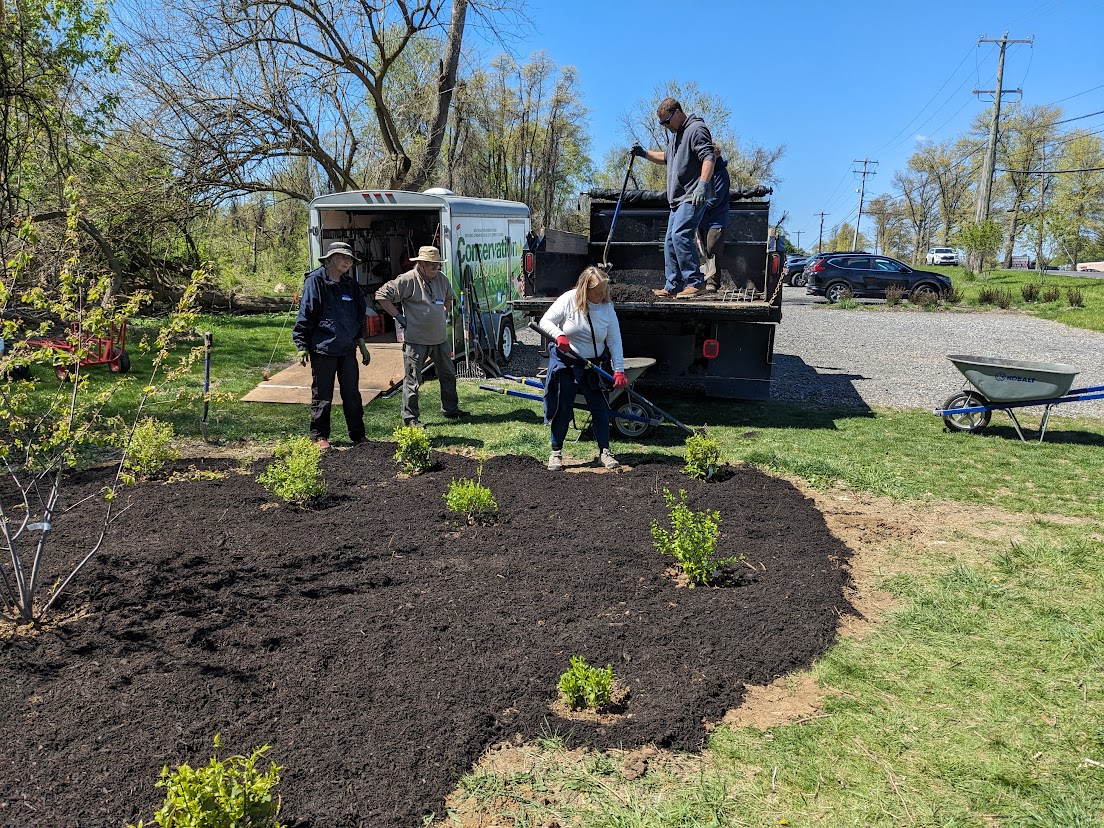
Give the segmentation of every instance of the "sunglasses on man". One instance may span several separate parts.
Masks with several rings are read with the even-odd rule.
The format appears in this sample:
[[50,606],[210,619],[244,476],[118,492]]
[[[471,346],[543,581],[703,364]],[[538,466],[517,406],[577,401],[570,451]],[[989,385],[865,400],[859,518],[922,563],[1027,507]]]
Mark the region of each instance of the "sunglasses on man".
[[675,116],[679,111],[677,109],[671,113],[666,119],[660,119],[660,124],[664,126],[668,126]]

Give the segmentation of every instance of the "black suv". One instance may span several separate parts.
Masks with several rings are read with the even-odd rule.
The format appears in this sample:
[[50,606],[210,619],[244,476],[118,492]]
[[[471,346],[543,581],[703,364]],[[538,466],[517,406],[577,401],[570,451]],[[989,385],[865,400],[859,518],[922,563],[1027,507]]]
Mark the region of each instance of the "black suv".
[[922,294],[941,295],[951,291],[951,280],[944,275],[915,269],[895,259],[867,253],[839,253],[808,260],[804,269],[807,294],[825,296],[829,302],[837,302],[849,293],[853,297],[884,298],[888,287],[896,286],[913,302]]

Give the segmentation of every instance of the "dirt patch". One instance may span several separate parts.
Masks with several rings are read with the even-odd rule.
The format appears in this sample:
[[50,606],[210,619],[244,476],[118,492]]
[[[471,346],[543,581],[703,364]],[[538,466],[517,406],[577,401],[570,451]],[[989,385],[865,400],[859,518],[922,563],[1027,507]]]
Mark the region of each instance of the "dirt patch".
[[[746,688],[807,668],[834,640],[839,619],[854,612],[847,597],[849,549],[830,533],[814,502],[789,483],[744,467],[723,483],[693,482],[671,464],[643,464],[618,474],[551,475],[533,458],[499,457],[486,460],[481,477],[501,505],[495,526],[464,526],[445,511],[443,494],[453,478],[476,476],[475,460],[443,453],[433,473],[399,480],[389,444],[374,443],[327,454],[322,464],[330,493],[318,510],[278,509],[250,473],[136,487],[104,547],[61,608],[67,623],[0,640],[0,738],[0,825],[120,825],[151,817],[162,797],[153,784],[163,764],[205,763],[217,732],[232,752],[267,743],[283,771],[284,820],[292,826],[412,826],[430,811],[442,816],[447,795],[490,745],[540,737],[571,654],[612,668],[633,692],[619,720],[565,723],[572,747],[695,751],[703,744],[707,724],[740,704]],[[743,555],[757,572],[725,588],[679,589],[663,572],[668,563],[653,550],[648,524],[664,515],[662,488],[686,489],[690,508],[721,511],[721,556]],[[54,524],[55,548],[81,549],[98,527],[76,510]],[[64,496],[71,503],[100,488],[107,470],[94,469],[76,477]],[[231,470],[238,464],[223,459],[206,468]]]

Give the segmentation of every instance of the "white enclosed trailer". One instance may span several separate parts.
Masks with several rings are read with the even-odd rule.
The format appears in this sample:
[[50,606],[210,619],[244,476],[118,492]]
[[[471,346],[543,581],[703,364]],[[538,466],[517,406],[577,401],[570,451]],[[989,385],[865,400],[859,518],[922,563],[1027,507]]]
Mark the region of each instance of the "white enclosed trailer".
[[[513,355],[515,331],[509,303],[518,296],[524,281],[526,243],[530,228],[530,213],[526,204],[501,200],[463,197],[441,187],[420,193],[392,190],[364,190],[323,195],[309,204],[309,250],[312,263],[335,241],[350,243],[362,262],[355,267],[355,276],[364,289],[371,309],[375,292],[383,283],[411,269],[410,259],[423,244],[439,247],[446,261],[444,270],[457,296],[457,305],[463,312],[455,315],[452,327],[452,344],[457,358],[466,351],[472,335],[480,336],[484,348],[489,344],[503,364]],[[470,316],[465,285],[476,294],[481,310],[480,317]]]

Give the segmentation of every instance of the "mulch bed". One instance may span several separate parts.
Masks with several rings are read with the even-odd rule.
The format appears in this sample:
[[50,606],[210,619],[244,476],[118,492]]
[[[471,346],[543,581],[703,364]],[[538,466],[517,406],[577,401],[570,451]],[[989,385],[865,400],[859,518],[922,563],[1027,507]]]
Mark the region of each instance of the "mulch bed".
[[[481,474],[501,505],[495,526],[462,526],[445,509],[443,494],[452,478],[476,476],[474,460],[440,454],[438,468],[417,478],[398,478],[391,445],[376,443],[328,453],[322,463],[330,494],[314,511],[277,506],[251,474],[169,484],[149,483],[128,491],[133,504],[113,526],[107,543],[62,607],[66,623],[0,636],[0,826],[121,826],[152,817],[164,794],[153,785],[163,765],[204,764],[219,732],[226,755],[268,743],[282,770],[283,821],[298,828],[413,826],[429,811],[443,816],[445,797],[490,744],[552,728],[568,735],[569,745],[628,748],[649,744],[681,750],[700,750],[709,724],[740,703],[745,688],[806,666],[833,642],[840,615],[853,611],[845,596],[847,548],[830,534],[812,502],[789,484],[746,467],[719,484],[689,480],[674,464],[652,463],[618,473],[549,473],[532,457],[487,459]],[[651,543],[650,521],[665,516],[663,488],[686,490],[692,509],[719,509],[723,519],[720,555],[746,555],[720,588],[677,588]],[[557,681],[574,653],[613,670],[630,689],[626,715],[592,722],[558,719],[551,711]],[[74,549],[97,528],[77,511],[57,524],[54,547]],[[92,470],[76,477],[65,495],[72,502],[100,485],[107,472]]]

